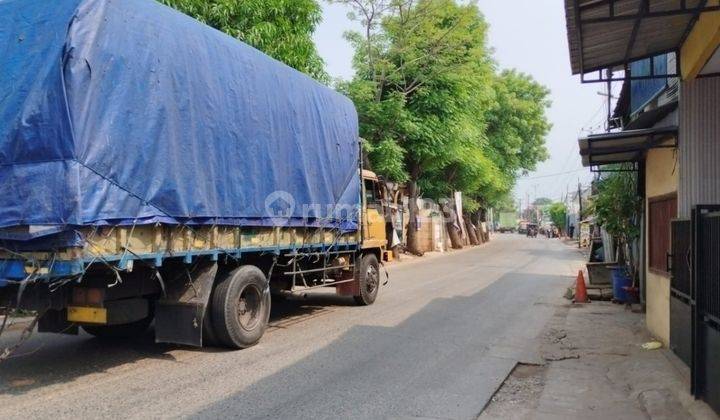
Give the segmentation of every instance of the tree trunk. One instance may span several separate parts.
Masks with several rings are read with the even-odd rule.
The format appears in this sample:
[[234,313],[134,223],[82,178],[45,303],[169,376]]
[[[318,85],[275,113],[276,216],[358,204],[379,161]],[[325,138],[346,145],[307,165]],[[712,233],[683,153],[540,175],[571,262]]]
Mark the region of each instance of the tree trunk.
[[475,230],[478,240],[481,245],[487,242],[489,242],[488,241],[483,232],[481,228],[481,225],[476,225]]
[[475,246],[480,245],[480,241],[477,234],[477,231],[471,220],[471,216],[469,214],[464,217],[466,228],[471,245]]
[[[490,229],[487,225],[487,209],[481,208],[478,212],[478,221],[477,225],[479,230],[480,230],[480,234],[483,238],[484,243],[490,242]],[[482,223],[486,223],[487,230],[483,232],[481,228],[482,227]]]
[[417,218],[419,215],[419,210],[417,204],[419,193],[416,180],[412,179],[407,184],[409,199],[409,218],[407,236],[407,251],[415,255],[422,256],[423,252],[419,248],[417,231],[418,233]]
[[479,243],[480,244],[487,242],[486,238],[482,231],[481,226],[481,209],[471,215],[471,221],[474,226],[474,230]]
[[446,223],[446,227],[451,243],[451,247],[454,249],[463,249],[463,244],[461,236],[459,230],[456,226],[457,220],[457,216],[454,210],[447,204],[442,204],[442,211],[444,215]]

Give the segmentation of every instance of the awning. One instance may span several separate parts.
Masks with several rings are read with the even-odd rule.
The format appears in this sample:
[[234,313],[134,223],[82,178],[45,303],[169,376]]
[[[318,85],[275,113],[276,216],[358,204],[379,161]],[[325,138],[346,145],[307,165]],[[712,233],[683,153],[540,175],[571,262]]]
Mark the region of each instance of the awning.
[[572,70],[573,74],[585,74],[610,68],[623,70],[628,63],[662,54],[678,51],[700,14],[704,12],[720,10],[720,6],[708,6],[708,0],[565,0],[566,17]]
[[654,109],[640,113],[636,118],[631,121],[625,126],[625,130],[647,129],[654,126],[673,112],[678,108],[678,101],[674,101],[658,107]]
[[643,157],[645,151],[652,148],[665,147],[677,147],[678,126],[636,130],[629,130],[613,133],[594,135],[579,139],[580,153],[584,167],[640,161]]

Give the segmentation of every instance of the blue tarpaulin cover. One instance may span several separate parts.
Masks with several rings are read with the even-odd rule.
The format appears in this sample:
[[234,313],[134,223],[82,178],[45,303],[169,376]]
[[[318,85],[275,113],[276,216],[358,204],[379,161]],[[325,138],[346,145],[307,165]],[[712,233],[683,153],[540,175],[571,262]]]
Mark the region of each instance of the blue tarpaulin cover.
[[278,222],[275,212],[281,212],[294,226],[328,224],[350,230],[357,229],[357,205],[360,199],[358,125],[357,114],[351,101],[299,72],[226,35],[151,0],[0,0],[0,228],[33,225],[64,227],[49,232],[89,225],[169,223],[222,224],[263,227]]

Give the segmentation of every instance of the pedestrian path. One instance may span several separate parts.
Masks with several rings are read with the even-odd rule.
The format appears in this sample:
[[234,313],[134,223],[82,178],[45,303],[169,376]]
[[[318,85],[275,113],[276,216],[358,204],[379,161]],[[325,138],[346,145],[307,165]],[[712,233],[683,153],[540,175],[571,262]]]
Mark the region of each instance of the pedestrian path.
[[538,339],[540,365],[515,369],[480,418],[538,419],[562,419],[571,418],[594,419],[717,419],[717,415],[704,403],[693,399],[689,393],[689,370],[668,349],[644,350],[641,345],[652,340],[644,327],[644,315],[630,311],[624,306],[603,301],[580,305],[559,302],[555,314]]

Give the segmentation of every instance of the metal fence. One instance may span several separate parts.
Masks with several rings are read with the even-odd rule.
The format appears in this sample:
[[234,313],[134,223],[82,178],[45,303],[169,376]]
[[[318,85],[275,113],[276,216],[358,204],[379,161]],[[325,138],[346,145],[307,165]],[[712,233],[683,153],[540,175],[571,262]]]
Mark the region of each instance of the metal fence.
[[688,366],[692,366],[692,315],[693,293],[691,269],[692,251],[692,225],[691,220],[672,220],[671,225],[671,261],[670,270],[671,274],[670,307],[670,349]]
[[720,206],[696,206],[693,211],[693,260],[692,269],[694,300],[692,319],[692,388],[693,394],[704,400],[717,411],[720,412],[720,358],[716,355],[720,354]]
[[691,260],[692,226],[690,220],[673,220],[671,223],[671,269],[672,273],[671,280],[671,288],[673,293],[684,299],[689,303],[693,294],[691,272],[690,273]]
[[720,272],[720,211],[709,210],[698,215],[697,238],[698,247],[697,254],[696,298],[698,309],[709,320],[720,326],[720,284],[719,280]]

